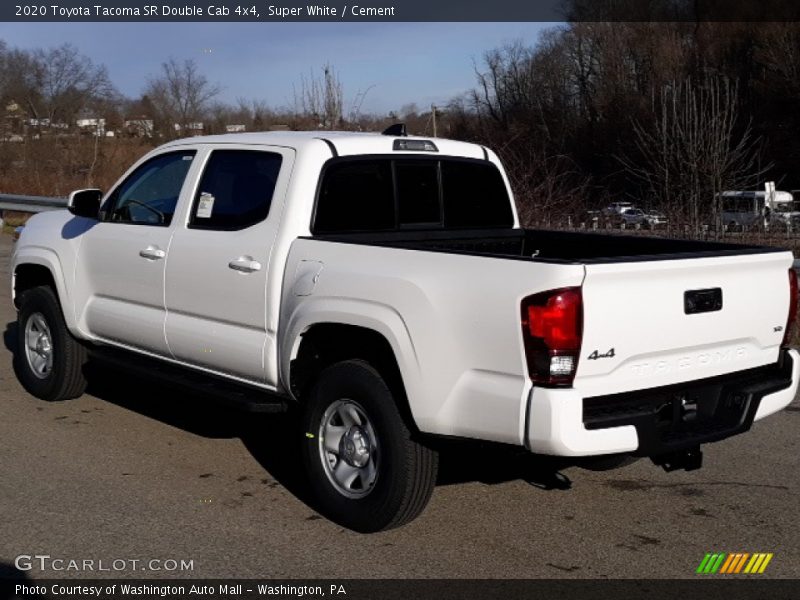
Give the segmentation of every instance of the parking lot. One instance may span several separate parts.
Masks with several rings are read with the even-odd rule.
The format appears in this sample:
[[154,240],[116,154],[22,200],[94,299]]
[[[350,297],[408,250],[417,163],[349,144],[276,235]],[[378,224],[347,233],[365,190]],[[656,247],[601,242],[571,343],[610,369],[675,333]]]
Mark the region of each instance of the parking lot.
[[[426,513],[403,529],[372,535],[354,534],[329,522],[307,506],[291,417],[253,417],[230,411],[222,404],[103,368],[95,372],[89,392],[76,401],[48,404],[25,394],[13,374],[11,350],[16,336],[15,313],[9,299],[8,264],[13,242],[7,234],[0,238],[0,316],[5,342],[0,359],[0,515],[0,573],[10,573],[17,556],[38,554],[75,561],[143,561],[120,571],[97,572],[30,570],[29,577],[134,575],[146,577],[435,578],[691,577],[707,551],[775,553],[764,577],[800,577],[800,544],[798,511],[800,403],[756,425],[750,433],[705,448],[705,467],[698,471],[667,474],[644,459],[616,471],[599,472],[529,457],[494,447],[455,446],[443,455],[439,483]],[[180,572],[141,568],[150,561],[191,561],[192,568]]]

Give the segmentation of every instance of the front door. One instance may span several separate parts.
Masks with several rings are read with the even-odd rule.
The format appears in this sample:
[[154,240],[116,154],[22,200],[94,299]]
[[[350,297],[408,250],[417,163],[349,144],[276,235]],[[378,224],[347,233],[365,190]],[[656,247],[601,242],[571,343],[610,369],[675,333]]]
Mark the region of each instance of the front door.
[[79,323],[91,336],[165,356],[170,356],[164,332],[164,274],[171,238],[175,227],[173,217],[195,155],[195,150],[180,150],[166,153],[150,158],[135,168],[109,195],[104,203],[100,221],[82,235],[76,273],[76,307]]

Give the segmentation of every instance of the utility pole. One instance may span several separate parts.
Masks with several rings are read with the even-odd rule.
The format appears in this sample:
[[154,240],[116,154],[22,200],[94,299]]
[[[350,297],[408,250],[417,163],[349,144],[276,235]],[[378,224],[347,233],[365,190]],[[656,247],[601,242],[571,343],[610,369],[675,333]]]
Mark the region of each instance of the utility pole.
[[437,137],[436,111],[437,110],[435,105],[431,103],[432,123],[433,133],[433,137]]

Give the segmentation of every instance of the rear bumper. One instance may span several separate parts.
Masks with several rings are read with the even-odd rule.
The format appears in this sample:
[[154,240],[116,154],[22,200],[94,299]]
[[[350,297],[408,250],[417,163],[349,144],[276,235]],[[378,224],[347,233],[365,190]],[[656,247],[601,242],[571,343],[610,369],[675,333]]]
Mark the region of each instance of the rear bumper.
[[795,396],[800,378],[800,354],[795,350],[783,351],[777,364],[718,377],[636,392],[583,399],[578,390],[533,388],[528,400],[527,439],[529,450],[538,453],[563,456],[585,456],[624,453],[655,456],[681,450],[716,441],[747,431],[755,421],[779,411],[790,403]]

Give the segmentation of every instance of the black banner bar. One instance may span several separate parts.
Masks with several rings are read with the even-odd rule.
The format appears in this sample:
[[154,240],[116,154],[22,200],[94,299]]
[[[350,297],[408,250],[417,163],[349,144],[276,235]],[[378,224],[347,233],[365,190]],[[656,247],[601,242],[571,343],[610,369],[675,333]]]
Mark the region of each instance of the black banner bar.
[[13,22],[320,22],[542,22],[587,21],[649,22],[664,21],[800,21],[800,3],[794,0],[448,0],[328,0],[317,2],[302,2],[297,0],[108,0],[18,0],[0,3],[0,21]]
[[108,600],[129,598],[179,600],[223,598],[234,600],[317,598],[337,598],[351,600],[400,600],[434,598],[438,600],[553,600],[565,598],[572,600],[658,600],[663,599],[698,600],[793,600],[797,598],[798,580],[763,580],[756,576],[727,576],[713,575],[691,580],[318,580],[114,580],[110,579],[88,580],[71,579],[59,580],[0,579],[0,599],[47,598],[65,600],[103,599]]

